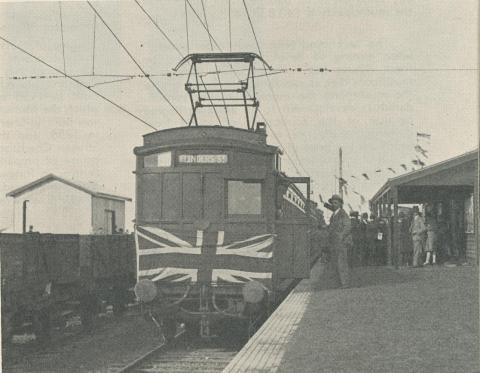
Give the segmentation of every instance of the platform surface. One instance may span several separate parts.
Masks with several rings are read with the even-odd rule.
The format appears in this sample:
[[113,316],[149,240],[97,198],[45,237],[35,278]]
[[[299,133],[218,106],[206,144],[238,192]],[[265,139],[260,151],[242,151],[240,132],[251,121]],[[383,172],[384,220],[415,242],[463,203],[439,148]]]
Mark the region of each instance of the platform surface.
[[422,268],[409,268],[367,267],[352,269],[352,287],[348,289],[336,289],[337,281],[327,265],[318,263],[312,270],[311,278],[300,283],[224,370],[224,372],[400,372],[479,372],[479,280],[477,268],[468,266],[448,268],[443,266]]

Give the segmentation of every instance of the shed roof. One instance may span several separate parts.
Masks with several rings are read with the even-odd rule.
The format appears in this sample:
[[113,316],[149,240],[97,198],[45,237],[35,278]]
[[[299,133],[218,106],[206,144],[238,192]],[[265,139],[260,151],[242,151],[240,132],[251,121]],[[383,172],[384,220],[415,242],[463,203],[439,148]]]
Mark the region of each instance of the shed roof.
[[[432,165],[392,178],[388,179],[386,183],[379,189],[371,199],[373,201],[380,197],[393,187],[397,187],[409,184],[410,183],[416,183],[418,184],[424,181],[423,185],[437,186],[442,185],[439,181],[433,181],[428,178],[445,171],[460,167],[469,162],[478,160],[479,153],[477,149],[460,155]],[[456,185],[460,186],[465,185],[471,185],[463,180],[456,181],[449,178],[448,183],[450,185]],[[471,183],[472,187],[474,182],[472,179]]]
[[132,201],[132,199],[128,197],[121,196],[113,192],[106,190],[104,186],[99,185],[93,182],[84,182],[76,180],[69,180],[51,173],[45,176],[30,183],[13,190],[6,194],[7,197],[16,197],[26,192],[53,181],[58,181],[77,189],[96,197],[117,200]]

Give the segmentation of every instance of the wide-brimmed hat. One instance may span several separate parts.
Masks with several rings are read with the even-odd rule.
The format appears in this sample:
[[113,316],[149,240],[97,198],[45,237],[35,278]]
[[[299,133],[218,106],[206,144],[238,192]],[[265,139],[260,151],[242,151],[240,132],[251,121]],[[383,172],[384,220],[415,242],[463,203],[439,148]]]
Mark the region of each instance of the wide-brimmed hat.
[[335,194],[327,201],[330,203],[332,203],[332,201],[336,200],[343,204],[343,200],[341,196],[337,194]]

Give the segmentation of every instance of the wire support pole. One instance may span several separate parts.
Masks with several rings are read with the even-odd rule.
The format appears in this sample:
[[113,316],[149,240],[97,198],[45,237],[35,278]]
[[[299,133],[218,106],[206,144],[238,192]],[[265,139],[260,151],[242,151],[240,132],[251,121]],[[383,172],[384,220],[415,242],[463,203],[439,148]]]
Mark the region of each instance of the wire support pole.
[[10,41],[0,35],[0,40],[1,40],[27,55],[38,62],[50,68],[58,73],[80,85],[92,92],[99,97],[103,99],[134,118],[151,128],[151,129],[158,130],[157,128],[152,125],[123,107],[113,101],[107,97],[99,93],[91,88],[80,81],[56,68],[43,60],[37,57],[31,53]]
[[144,75],[146,76],[149,81],[156,90],[169,105],[172,108],[185,124],[189,124],[186,120],[182,115],[175,107],[159,87],[155,83],[136,60],[133,56],[128,50],[118,37],[109,26],[89,0],[87,3],[95,13],[97,16],[107,28],[130,58]]
[[154,25],[162,34],[165,38],[170,44],[177,52],[180,56],[182,58],[184,57],[183,53],[180,50],[160,27],[158,24],[138,1],[139,0],[134,0],[135,2],[150,20]]

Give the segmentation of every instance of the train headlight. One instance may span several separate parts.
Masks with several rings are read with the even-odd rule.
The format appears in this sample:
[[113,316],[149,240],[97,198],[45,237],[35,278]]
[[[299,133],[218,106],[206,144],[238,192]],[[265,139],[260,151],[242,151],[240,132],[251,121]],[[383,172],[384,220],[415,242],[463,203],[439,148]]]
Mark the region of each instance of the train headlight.
[[242,292],[245,302],[250,303],[259,303],[264,298],[265,294],[265,289],[263,285],[257,281],[250,281],[243,286]]
[[150,280],[146,279],[140,281],[135,285],[134,290],[136,296],[140,301],[145,302],[150,302],[154,300],[158,293],[157,288],[154,282]]

